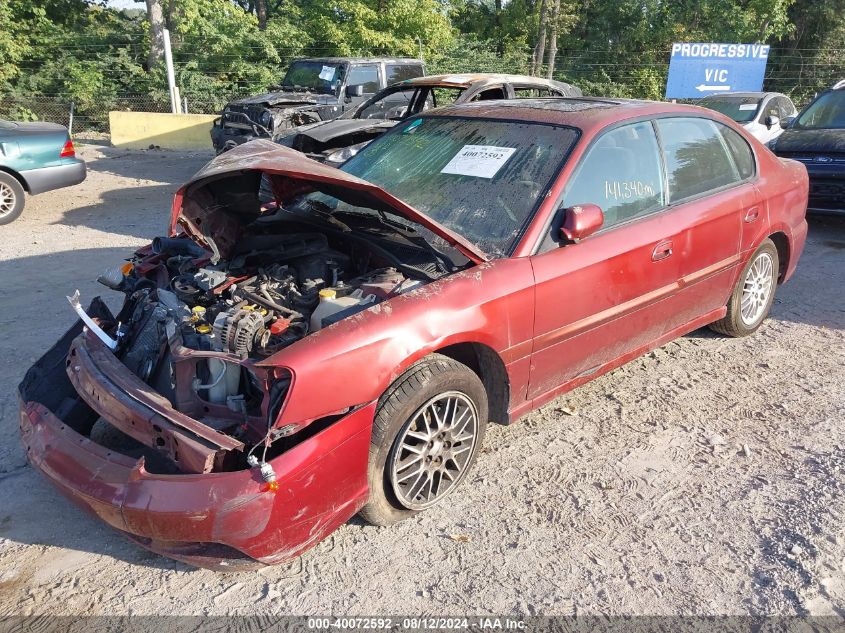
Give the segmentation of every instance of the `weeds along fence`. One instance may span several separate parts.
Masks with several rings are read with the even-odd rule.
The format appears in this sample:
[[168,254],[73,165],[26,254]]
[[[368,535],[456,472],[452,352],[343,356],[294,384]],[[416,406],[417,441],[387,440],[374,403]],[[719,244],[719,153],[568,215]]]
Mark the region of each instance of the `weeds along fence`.
[[[98,67],[81,81],[44,80],[45,65],[33,63],[22,67],[20,80],[9,87],[0,87],[0,118],[15,120],[44,120],[72,126],[73,133],[108,132],[108,112],[114,110],[170,112],[170,100],[163,72],[146,73],[139,62],[129,67],[125,65]],[[645,50],[621,53],[609,49],[571,52],[563,51],[556,57],[554,78],[577,85],[586,95],[631,98],[662,99],[668,70],[669,50]],[[254,72],[220,71],[221,67],[245,67],[243,56],[217,57],[214,68],[206,67],[201,59],[176,60],[177,83],[190,113],[218,114],[228,101],[266,90],[274,81],[279,83],[291,58],[306,56],[330,56],[334,50],[317,48],[291,50],[279,64],[267,64]],[[788,94],[800,108],[816,93],[845,78],[845,50],[772,49],[764,82],[764,89]],[[511,51],[499,56],[491,48],[474,43],[426,60],[428,73],[493,72],[528,74],[530,65],[531,51]],[[60,51],[63,60],[84,60],[96,54],[81,44]],[[53,88],[28,87],[27,73],[39,75],[38,86],[48,84]],[[55,64],[54,74],[62,72],[63,64]],[[547,68],[536,74],[546,76]]]

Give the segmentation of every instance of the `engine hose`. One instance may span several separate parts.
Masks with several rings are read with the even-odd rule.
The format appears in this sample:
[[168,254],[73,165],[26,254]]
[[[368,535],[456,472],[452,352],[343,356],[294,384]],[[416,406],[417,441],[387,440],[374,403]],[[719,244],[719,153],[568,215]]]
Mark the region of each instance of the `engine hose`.
[[207,384],[200,384],[198,378],[194,378],[193,387],[195,391],[206,390],[210,389],[214,387],[221,382],[226,373],[228,368],[226,364],[224,363],[219,374],[211,383]]
[[304,318],[302,314],[298,312],[280,305],[261,296],[246,290],[242,287],[238,287],[238,293],[254,302],[292,317]]

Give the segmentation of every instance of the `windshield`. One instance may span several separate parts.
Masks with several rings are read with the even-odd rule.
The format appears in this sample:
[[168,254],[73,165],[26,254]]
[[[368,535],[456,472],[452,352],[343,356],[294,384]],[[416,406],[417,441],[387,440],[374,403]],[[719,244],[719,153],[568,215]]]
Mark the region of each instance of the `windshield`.
[[[414,118],[398,126],[372,143],[340,168],[344,171],[374,183],[421,212],[473,243],[490,256],[502,257],[508,254],[579,136],[574,128],[529,122],[449,117]],[[310,194],[337,212],[353,210],[349,205],[324,194]]]
[[296,61],[289,67],[281,86],[287,88],[301,88],[326,94],[335,93],[343,78],[344,68],[342,64],[334,64],[317,61]]
[[760,96],[722,96],[702,99],[699,103],[699,105],[718,112],[727,116],[733,120],[742,123],[752,121],[757,115],[761,101]]
[[845,90],[837,90],[823,94],[804,111],[797,120],[796,127],[811,129],[840,129],[845,128]]

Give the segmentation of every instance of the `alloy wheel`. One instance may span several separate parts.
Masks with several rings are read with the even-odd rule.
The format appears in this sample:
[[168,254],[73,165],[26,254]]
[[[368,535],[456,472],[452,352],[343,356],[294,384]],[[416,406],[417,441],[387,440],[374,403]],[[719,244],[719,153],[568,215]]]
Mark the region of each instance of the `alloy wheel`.
[[450,391],[435,396],[420,407],[400,431],[391,454],[389,476],[394,493],[401,504],[410,510],[421,510],[434,504],[455,488],[465,474],[477,442],[478,418],[476,407],[469,397],[459,391]]
[[766,252],[761,252],[754,260],[745,277],[741,302],[741,316],[743,323],[747,326],[753,326],[761,319],[768,305],[774,281],[773,271],[774,265],[772,256]]
[[17,201],[17,197],[13,189],[5,183],[0,182],[0,217],[7,215],[14,211]]

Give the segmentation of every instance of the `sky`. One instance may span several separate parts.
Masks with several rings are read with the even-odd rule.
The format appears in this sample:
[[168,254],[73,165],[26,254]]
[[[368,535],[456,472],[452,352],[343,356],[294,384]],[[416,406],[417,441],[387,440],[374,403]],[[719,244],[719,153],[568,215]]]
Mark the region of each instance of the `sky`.
[[145,4],[142,2],[136,2],[133,0],[108,0],[108,5],[115,8],[134,8],[141,9],[145,10]]

